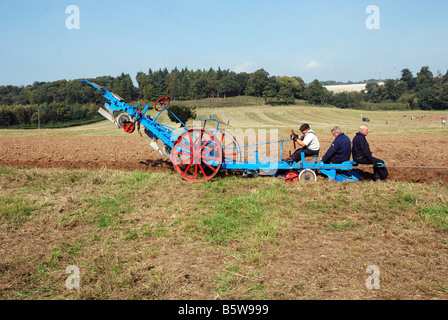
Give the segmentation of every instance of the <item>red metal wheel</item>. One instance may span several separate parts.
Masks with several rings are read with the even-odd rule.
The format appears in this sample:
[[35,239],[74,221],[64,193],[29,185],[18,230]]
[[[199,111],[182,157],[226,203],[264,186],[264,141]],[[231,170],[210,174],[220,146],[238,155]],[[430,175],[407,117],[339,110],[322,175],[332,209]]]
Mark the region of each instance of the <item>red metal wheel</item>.
[[155,109],[156,111],[160,111],[168,107],[170,103],[170,99],[169,96],[166,95],[161,97],[156,101],[155,105]]
[[295,171],[289,171],[285,176],[285,178],[286,182],[290,183],[294,183],[299,181],[299,174]]
[[218,172],[222,164],[222,147],[220,141],[212,133],[202,130],[195,129],[184,132],[178,139],[172,149],[171,156],[171,160],[176,171],[181,175],[183,179],[196,182],[201,181],[206,181],[212,179]]
[[129,133],[133,133],[135,129],[135,124],[132,122],[125,122],[123,127],[126,132]]

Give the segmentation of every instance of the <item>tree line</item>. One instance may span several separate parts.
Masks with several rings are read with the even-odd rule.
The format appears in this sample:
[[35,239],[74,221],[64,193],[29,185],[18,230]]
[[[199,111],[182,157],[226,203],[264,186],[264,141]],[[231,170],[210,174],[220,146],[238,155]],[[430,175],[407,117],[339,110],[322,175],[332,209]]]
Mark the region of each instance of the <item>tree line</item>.
[[[104,100],[99,91],[95,90],[91,87],[84,84],[79,80],[61,80],[52,82],[36,82],[32,85],[24,87],[10,86],[0,86],[0,127],[4,127],[15,125],[46,124],[62,123],[71,121],[88,120],[96,118],[103,119],[98,114],[98,104],[104,104]],[[131,76],[123,74],[117,77],[106,76],[90,79],[108,90],[115,92],[120,95],[126,96],[129,100],[138,98],[138,90],[134,87]]]
[[366,89],[361,92],[330,94],[328,102],[340,108],[353,108],[363,102],[380,103],[392,103],[399,102],[405,104],[409,109],[432,110],[444,110],[448,109],[448,70],[444,76],[439,70],[436,76],[431,72],[428,66],[425,66],[414,76],[410,70],[406,68],[401,71],[401,78],[396,80],[392,79],[386,80],[383,85],[376,82],[370,82],[366,84]]
[[[169,71],[165,68],[157,71],[139,72],[136,76],[137,88],[133,82],[131,76],[123,73],[117,77],[105,76],[89,79],[108,90],[116,93],[128,102],[140,100],[147,101],[155,101],[160,96],[168,94],[172,101],[181,100],[194,100],[206,98],[223,98],[243,95],[263,97],[266,104],[290,104],[298,100],[305,100],[313,104],[332,104],[339,108],[361,108],[367,102],[375,103],[396,102],[406,103],[412,109],[435,110],[448,109],[448,71],[444,76],[439,72],[435,77],[428,67],[423,67],[415,77],[409,69],[402,70],[402,77],[398,80],[388,80],[382,85],[375,81],[368,81],[365,91],[335,93],[328,91],[323,84],[330,84],[334,82],[322,82],[315,80],[307,85],[301,77],[273,76],[263,69],[250,73],[238,73],[220,68],[205,70],[174,69]],[[60,80],[52,82],[36,82],[28,86],[0,86],[0,126],[19,124],[36,124],[38,116],[42,124],[92,118],[96,115],[97,105],[105,103],[100,93],[78,80]]]

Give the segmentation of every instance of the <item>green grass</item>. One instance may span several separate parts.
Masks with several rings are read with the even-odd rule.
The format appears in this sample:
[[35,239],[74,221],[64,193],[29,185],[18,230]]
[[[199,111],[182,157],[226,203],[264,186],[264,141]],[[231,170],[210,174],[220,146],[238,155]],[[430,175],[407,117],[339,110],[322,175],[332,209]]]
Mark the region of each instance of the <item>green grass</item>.
[[424,207],[420,209],[421,216],[425,219],[423,220],[430,225],[440,229],[444,231],[448,231],[448,204],[445,204],[440,205],[436,205],[436,204]]
[[285,195],[282,187],[277,186],[259,191],[254,189],[252,193],[246,194],[239,196],[216,198],[217,193],[223,195],[223,190],[231,190],[232,186],[236,181],[232,178],[225,182],[221,181],[213,187],[205,186],[210,189],[205,194],[205,200],[211,204],[206,205],[207,209],[203,210],[203,214],[197,217],[198,229],[198,234],[202,235],[206,240],[216,244],[225,244],[229,241],[236,239],[249,239],[252,237],[259,239],[270,239],[275,238],[277,226],[277,220],[285,209],[284,205],[278,205],[285,201]]
[[[382,270],[392,270],[402,290],[390,288],[383,297],[392,295],[403,296],[415,291],[414,283],[407,278],[425,278],[433,266],[430,262],[436,255],[442,264],[448,261],[439,254],[448,244],[446,237],[448,230],[448,188],[440,184],[412,184],[395,182],[381,185],[368,182],[348,184],[320,181],[310,184],[286,184],[283,179],[270,178],[244,179],[236,177],[218,177],[209,182],[192,184],[181,180],[177,174],[166,172],[129,172],[98,170],[22,169],[0,168],[0,200],[2,207],[0,231],[2,246],[9,254],[2,256],[0,289],[14,282],[14,289],[1,292],[4,299],[125,299],[216,298],[231,299],[326,298],[327,278],[312,282],[327,270],[345,278],[345,284],[331,283],[341,292],[360,288],[362,281],[351,286],[359,270],[365,269],[366,259],[383,264]],[[65,270],[68,265],[77,265],[82,271],[82,292],[69,292],[64,289]],[[417,285],[437,288],[436,297],[445,297],[446,280],[433,273],[427,281]],[[300,272],[300,286],[290,280]],[[421,268],[409,268],[410,264],[419,264]],[[383,255],[385,251],[402,253]],[[384,239],[383,233],[392,236]]]
[[334,230],[342,232],[346,231],[351,230],[357,226],[357,223],[354,222],[349,219],[347,220],[343,219],[345,220],[338,221],[331,223],[331,226]]
[[5,220],[9,225],[19,226],[27,220],[37,209],[32,200],[24,199],[13,195],[9,196],[0,196],[1,218]]
[[395,102],[385,103],[387,102],[379,103],[363,102],[360,108],[360,110],[367,110],[371,111],[386,110],[384,111],[392,110],[390,111],[396,110],[400,110],[404,112],[418,112],[421,110],[411,110],[408,104],[408,103],[399,102]]

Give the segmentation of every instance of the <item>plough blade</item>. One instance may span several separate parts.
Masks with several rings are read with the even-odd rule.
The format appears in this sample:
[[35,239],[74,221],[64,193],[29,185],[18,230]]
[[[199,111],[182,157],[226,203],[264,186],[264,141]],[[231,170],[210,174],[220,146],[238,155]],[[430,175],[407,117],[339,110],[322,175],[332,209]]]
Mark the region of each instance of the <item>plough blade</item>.
[[108,120],[115,124],[115,121],[113,115],[104,109],[100,107],[98,111],[98,113],[99,113]]
[[354,172],[345,172],[347,173],[340,174],[336,176],[336,181],[341,182],[355,182],[360,181],[360,176],[358,173]]

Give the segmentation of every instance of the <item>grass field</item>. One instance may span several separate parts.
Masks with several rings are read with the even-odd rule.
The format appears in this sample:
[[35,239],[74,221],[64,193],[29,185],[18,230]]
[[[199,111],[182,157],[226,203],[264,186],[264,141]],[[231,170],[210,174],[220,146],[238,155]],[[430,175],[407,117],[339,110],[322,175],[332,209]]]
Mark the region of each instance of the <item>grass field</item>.
[[[437,182],[426,184],[394,182],[383,184],[366,182],[352,184],[327,182],[287,184],[280,178],[242,179],[238,177],[221,175],[208,182],[194,184],[184,181],[174,172],[17,168],[1,167],[0,172],[0,299],[194,299],[307,299],[448,299],[448,239],[448,185]],[[277,128],[285,135],[307,121],[317,131],[327,134],[332,125],[341,125],[349,135],[356,131],[361,115],[359,111],[300,106],[290,107],[247,106],[236,108],[214,108],[198,110],[198,114],[206,117],[212,114],[236,128]],[[441,112],[424,112],[424,121],[411,121],[400,112],[363,112],[371,121],[372,134],[383,133],[400,135],[419,133],[448,134],[439,123]],[[61,136],[84,135],[109,136],[126,134],[113,128],[109,121],[80,127],[48,130],[0,130],[0,136]],[[78,266],[80,273],[80,290],[67,290],[68,266]],[[366,285],[370,276],[365,270],[370,266],[376,266],[380,273],[380,289],[370,290]]]
[[[433,134],[446,134],[448,128],[441,126],[440,117],[448,117],[448,111],[374,111],[339,109],[329,106],[322,107],[305,104],[294,106],[250,106],[236,107],[202,108],[196,109],[197,116],[205,119],[214,114],[215,119],[223,122],[222,128],[252,129],[274,128],[279,129],[279,133],[289,134],[292,129],[298,130],[302,123],[309,123],[316,132],[328,133],[329,129],[336,125],[340,126],[347,134],[353,134],[357,132],[359,125],[363,124],[362,117],[370,118],[369,126],[372,134],[414,134],[418,133]],[[126,135],[126,132],[119,131],[107,121],[71,128],[31,130],[14,130],[0,129],[0,136],[50,136],[54,135],[63,136],[67,135],[96,136]],[[159,116],[158,121],[169,125],[176,126],[168,118],[166,111]],[[423,116],[423,120],[410,120],[412,116]],[[153,117],[158,114],[153,110],[148,113]],[[190,120],[187,125],[191,127],[194,123]],[[225,125],[230,120],[229,126]]]

